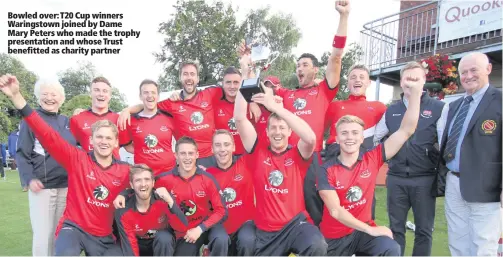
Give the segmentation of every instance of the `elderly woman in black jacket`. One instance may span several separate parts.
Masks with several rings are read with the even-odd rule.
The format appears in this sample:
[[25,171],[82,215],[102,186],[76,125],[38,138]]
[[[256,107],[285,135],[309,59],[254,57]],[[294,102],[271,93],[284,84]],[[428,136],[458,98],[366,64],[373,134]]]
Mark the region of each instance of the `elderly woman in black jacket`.
[[[16,160],[22,180],[29,188],[29,201],[30,217],[33,234],[32,252],[33,256],[50,256],[54,255],[54,236],[56,228],[66,206],[67,189],[67,172],[45,151],[28,126],[22,120],[19,134],[16,155]],[[69,129],[69,118],[58,113],[65,100],[65,94],[64,89],[58,80],[44,80],[37,81],[34,91],[40,107],[36,110],[43,119],[55,129],[71,144],[76,145],[76,141]]]

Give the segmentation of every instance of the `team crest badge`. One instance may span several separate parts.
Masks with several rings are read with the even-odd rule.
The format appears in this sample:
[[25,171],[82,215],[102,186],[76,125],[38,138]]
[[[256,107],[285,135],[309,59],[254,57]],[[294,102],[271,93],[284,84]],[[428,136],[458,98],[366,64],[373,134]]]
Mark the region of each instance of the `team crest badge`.
[[431,118],[432,116],[432,114],[431,110],[424,110],[421,114],[422,117],[425,118]]
[[235,190],[232,188],[228,187],[223,190],[222,195],[226,203],[227,202],[233,202],[236,198],[237,195]]
[[481,127],[484,133],[487,134],[493,134],[497,126],[496,122],[493,120],[486,120],[482,123]]
[[294,102],[294,104],[293,105],[296,110],[301,110],[305,108],[307,104],[307,101],[306,100],[301,98],[297,98]]
[[202,123],[203,121],[203,116],[201,112],[195,112],[191,114],[191,120],[193,123],[193,124],[197,125]]
[[367,169],[365,170],[364,171],[360,173],[360,177],[363,178],[369,178],[371,176],[371,172]]

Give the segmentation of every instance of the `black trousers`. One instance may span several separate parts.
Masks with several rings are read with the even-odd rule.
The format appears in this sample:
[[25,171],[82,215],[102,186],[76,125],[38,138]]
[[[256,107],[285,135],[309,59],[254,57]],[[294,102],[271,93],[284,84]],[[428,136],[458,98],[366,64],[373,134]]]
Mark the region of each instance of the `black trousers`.
[[318,228],[310,223],[306,222],[306,217],[300,214],[291,220],[281,231],[269,232],[258,229],[256,231],[256,235],[255,256],[287,256],[292,253],[302,256],[324,256],[327,252],[327,244]]
[[114,239],[112,235],[104,237],[98,237],[91,235],[83,230],[79,227],[70,223],[64,223],[55,241],[55,256],[79,256],[83,250],[87,256],[100,256],[104,254],[108,249],[114,247]]
[[314,151],[313,155],[313,159],[309,167],[305,178],[303,187],[304,193],[304,197],[306,209],[313,221],[313,222],[318,227],[322,217],[324,204],[317,190],[316,185],[316,174],[317,166],[321,165],[321,162],[319,160],[319,153]]
[[207,244],[210,250],[212,256],[227,256],[230,244],[230,239],[224,228],[221,224],[217,224],[212,227],[208,230],[202,233],[198,240],[194,243],[187,243],[183,237],[176,240],[175,247],[175,251],[174,256],[199,256],[199,250],[203,244]]
[[236,232],[230,235],[231,245],[229,251],[229,256],[253,256],[255,247],[256,235],[256,228],[253,221],[248,221],[243,224]]
[[[5,173],[3,164],[1,165],[0,166],[0,176],[1,178],[5,177]],[[2,158],[0,158],[1,161],[2,159],[2,163],[3,162]]]
[[[139,251],[140,256],[173,256],[174,253],[175,237],[172,231],[168,230],[161,230],[156,233],[155,238],[151,239],[137,239]],[[104,256],[128,256],[121,248],[121,244],[116,244],[105,252]]]
[[385,236],[374,237],[362,232],[356,230],[352,233],[344,237],[336,239],[327,239],[328,248],[327,255],[330,256],[350,256],[354,254],[356,255],[373,256],[400,256],[400,247],[397,242],[390,238]]
[[407,216],[410,209],[412,207],[416,228],[415,233],[414,245],[412,255],[415,256],[427,256],[431,255],[433,226],[434,226],[436,198],[431,195],[431,190],[436,176],[411,177],[405,178],[392,175],[388,175],[386,180],[387,188],[387,206],[390,223],[390,229],[392,230],[394,238],[401,247],[401,253],[403,256],[406,243],[405,237]]

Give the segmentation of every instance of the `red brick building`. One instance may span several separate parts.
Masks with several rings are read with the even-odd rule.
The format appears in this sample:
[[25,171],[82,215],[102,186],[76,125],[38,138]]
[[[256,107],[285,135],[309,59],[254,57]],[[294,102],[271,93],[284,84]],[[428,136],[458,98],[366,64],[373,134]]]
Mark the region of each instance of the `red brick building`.
[[[371,77],[378,84],[383,83],[395,87],[394,94],[394,99],[398,99],[401,92],[399,85],[399,72],[406,62],[417,60],[436,54],[447,54],[451,59],[458,60],[471,51],[479,51],[487,54],[493,66],[493,72],[490,79],[493,85],[501,87],[502,40],[501,27],[479,33],[470,33],[468,29],[464,32],[465,28],[458,28],[459,37],[448,40],[439,41],[441,31],[439,27],[443,20],[453,15],[459,19],[471,19],[472,23],[480,22],[480,26],[485,25],[486,19],[490,19],[501,22],[501,11],[495,12],[503,7],[503,0],[488,0],[472,2],[461,1],[459,6],[455,6],[441,13],[442,4],[446,4],[444,10],[450,5],[457,4],[456,2],[438,1],[408,1],[402,0],[400,4],[400,11],[396,14],[387,16],[367,23],[361,33],[362,39],[360,43],[365,53],[363,61],[371,69]],[[494,11],[486,15],[483,11]],[[439,15],[445,13],[445,18]],[[444,22],[445,26],[450,25]]]

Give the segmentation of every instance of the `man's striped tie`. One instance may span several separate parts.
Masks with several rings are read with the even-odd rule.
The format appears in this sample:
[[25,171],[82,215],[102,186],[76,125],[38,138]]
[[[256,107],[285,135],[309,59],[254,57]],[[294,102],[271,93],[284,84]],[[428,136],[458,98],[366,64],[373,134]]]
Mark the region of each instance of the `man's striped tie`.
[[472,96],[467,96],[464,100],[461,107],[459,112],[454,122],[451,130],[450,135],[448,133],[448,138],[446,144],[446,146],[443,157],[446,162],[449,162],[454,159],[455,155],[456,148],[464,122],[466,118],[469,109],[469,105],[473,98]]

